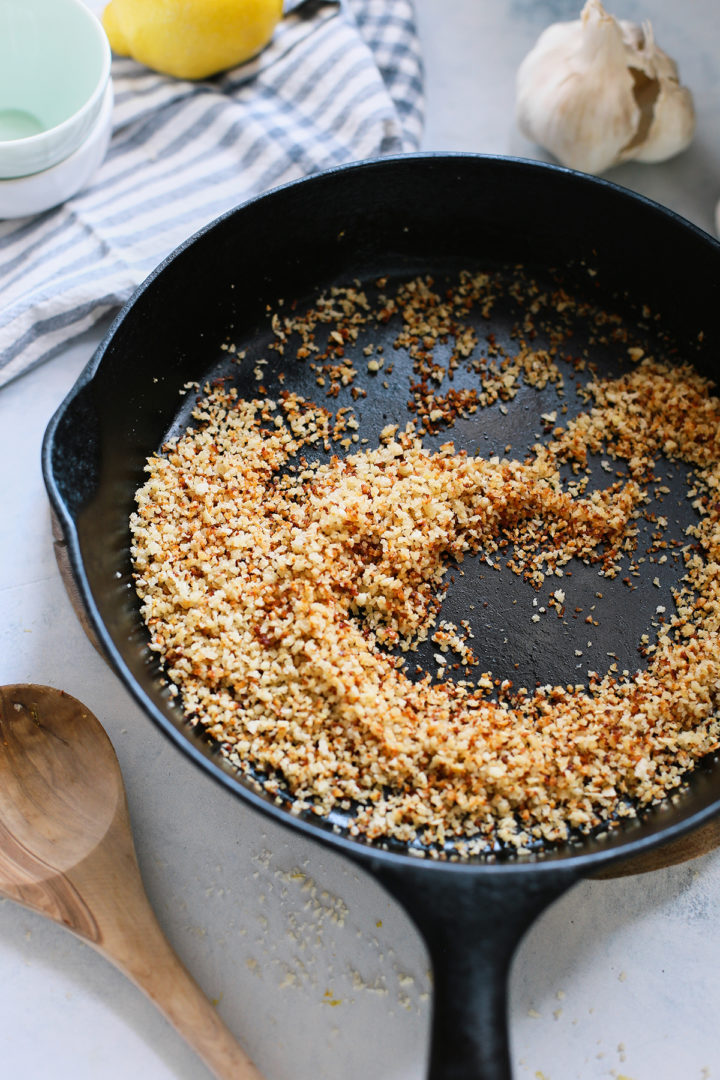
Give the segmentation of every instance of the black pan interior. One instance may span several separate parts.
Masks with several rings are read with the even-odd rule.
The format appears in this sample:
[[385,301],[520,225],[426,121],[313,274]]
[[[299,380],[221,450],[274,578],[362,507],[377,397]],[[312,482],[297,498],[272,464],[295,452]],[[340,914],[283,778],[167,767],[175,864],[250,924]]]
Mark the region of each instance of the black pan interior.
[[[302,310],[320,291],[357,282],[373,295],[378,277],[389,279],[384,291],[418,274],[431,275],[437,288],[452,284],[460,270],[489,270],[508,280],[519,272],[551,292],[558,288],[622,316],[632,343],[655,355],[673,353],[713,376],[719,341],[715,319],[720,246],[684,221],[609,184],[548,166],[470,156],[420,156],[351,167],[295,184],[228,215],[180,251],[150,279],[118,319],[85,375],[50,427],[44,455],[48,488],[65,530],[75,571],[100,638],[126,682],[153,716],[183,747],[230,785],[277,813],[271,798],[228,771],[212,748],[188,727],[166,691],[138,614],[128,554],[128,519],[147,455],[186,427],[196,392],[179,393],[186,383],[229,377],[247,397],[258,395],[253,360],[268,359],[262,381],[271,397],[281,385],[327,405],[308,366],[268,350],[270,314],[281,300]],[[598,579],[597,569],[574,562],[567,618],[530,619],[557,582],[538,592],[520,578],[477,557],[463,563],[464,576],[455,573],[440,615],[470,621],[484,666],[516,686],[583,682],[589,667],[603,674],[613,660],[631,671],[643,663],[637,643],[651,628],[658,604],[673,606],[669,591],[680,575],[680,563],[643,564],[638,575]],[[496,404],[425,437],[430,447],[452,439],[458,449],[523,458],[533,444],[549,436],[541,417],[559,406],[555,390],[524,386],[504,411]],[[352,406],[372,447],[386,423],[406,423],[413,367],[405,351],[392,349],[397,323],[371,331],[394,370],[370,375],[358,340],[355,382],[368,396],[355,402],[347,388],[328,404]],[[696,770],[687,792],[613,834],[583,840],[583,853],[606,850],[674,826],[708,809],[720,796],[720,767],[713,759]],[[625,345],[590,342],[588,326],[578,319],[569,328],[568,355],[587,349],[600,372],[620,372],[628,363]],[[694,513],[684,495],[683,469],[669,462],[663,477],[671,491],[658,509],[668,517],[667,539],[679,539]],[[520,312],[507,292],[487,320],[475,315],[480,342],[489,334],[512,350],[511,334]],[[572,388],[589,377],[569,364],[564,372],[570,416],[580,406]],[[412,657],[425,670],[434,670],[431,644]],[[570,845],[527,858],[563,857],[579,850]],[[248,352],[241,367],[229,360],[228,343]],[[309,829],[345,829],[342,818],[308,825]],[[454,385],[469,385],[476,376],[459,369]],[[597,483],[609,482],[597,461]]]

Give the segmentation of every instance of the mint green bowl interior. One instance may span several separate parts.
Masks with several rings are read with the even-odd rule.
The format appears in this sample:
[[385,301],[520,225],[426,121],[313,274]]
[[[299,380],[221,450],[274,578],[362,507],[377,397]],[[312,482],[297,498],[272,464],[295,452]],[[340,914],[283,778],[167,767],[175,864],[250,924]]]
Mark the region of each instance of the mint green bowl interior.
[[73,153],[86,137],[98,115],[110,68],[110,51],[106,36],[97,18],[78,0],[0,0],[0,178],[18,177],[46,169]]

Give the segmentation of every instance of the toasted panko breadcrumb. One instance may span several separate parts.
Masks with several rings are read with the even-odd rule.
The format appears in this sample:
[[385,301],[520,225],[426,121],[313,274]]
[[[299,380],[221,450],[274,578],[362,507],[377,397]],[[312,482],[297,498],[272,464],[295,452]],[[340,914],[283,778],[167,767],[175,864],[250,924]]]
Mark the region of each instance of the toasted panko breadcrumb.
[[[195,411],[193,428],[152,457],[131,523],[135,583],[152,641],[192,723],[202,725],[237,769],[265,774],[270,791],[282,788],[321,815],[339,807],[349,813],[351,833],[436,846],[461,842],[469,852],[501,842],[522,849],[532,842],[556,842],[659,800],[679,785],[695,762],[718,747],[720,676],[720,404],[692,368],[646,359],[620,378],[592,380],[586,392],[588,407],[524,462],[466,455],[449,444],[430,452],[414,432],[388,428],[380,445],[320,464],[297,462],[301,449],[347,432],[348,417],[333,429],[329,412],[295,395],[244,401],[234,390],[210,389]],[[647,669],[622,678],[608,674],[590,687],[547,686],[506,700],[488,697],[489,672],[472,681],[411,679],[401,656],[431,636],[442,668],[448,647],[477,662],[468,634],[436,620],[447,566],[473,553],[491,554],[510,539],[529,572],[556,571],[573,557],[600,564],[611,577],[620,554],[634,544],[636,515],[659,454],[693,465],[698,516],[674,615],[661,628]],[[563,463],[584,466],[595,451],[629,462],[627,478],[581,497],[560,481]],[[449,302],[424,320],[410,347],[424,354],[436,336],[453,333],[457,355],[470,355],[475,339],[457,332],[458,307]],[[429,286],[419,282],[399,293],[390,307],[421,316]],[[344,305],[351,332],[369,317],[367,299],[340,294],[332,303]],[[345,336],[329,342],[329,355],[342,356]],[[431,416],[424,388],[412,406]],[[488,282],[476,276],[471,287],[484,297]],[[567,585],[552,596],[558,606],[566,602]],[[544,380],[559,381],[549,358]],[[530,362],[522,351],[511,377]],[[292,327],[278,329],[283,347]]]

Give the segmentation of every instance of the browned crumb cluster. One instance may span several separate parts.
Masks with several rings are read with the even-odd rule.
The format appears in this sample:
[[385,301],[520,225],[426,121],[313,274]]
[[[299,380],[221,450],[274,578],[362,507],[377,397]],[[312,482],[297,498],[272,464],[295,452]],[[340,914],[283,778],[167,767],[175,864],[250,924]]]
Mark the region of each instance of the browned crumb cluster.
[[[285,790],[320,815],[339,807],[350,815],[352,831],[372,839],[392,838],[472,853],[498,841],[515,846],[557,841],[665,797],[697,760],[718,747],[720,676],[720,405],[703,379],[688,367],[638,357],[632,370],[621,378],[590,381],[585,411],[562,427],[548,419],[553,438],[525,461],[467,456],[448,443],[431,453],[415,430],[389,428],[379,446],[308,465],[301,451],[354,431],[347,409],[336,414],[290,393],[244,401],[232,390],[209,390],[194,412],[195,427],[151,459],[131,523],[137,588],[153,643],[192,723],[202,724],[237,768],[262,772],[271,791]],[[698,521],[685,551],[685,575],[675,597],[676,613],[662,621],[647,669],[621,678],[612,673],[585,686],[549,686],[492,699],[492,674],[455,682],[442,676],[448,649],[477,664],[470,628],[436,621],[448,563],[475,552],[491,555],[511,541],[517,569],[532,580],[557,571],[573,557],[594,562],[611,577],[621,555],[635,548],[636,528],[659,455],[693,465]],[[462,303],[493,303],[487,279],[465,277],[461,295],[428,304],[428,282],[411,282],[394,297],[414,363],[431,366],[434,332],[455,342],[450,358],[471,355],[475,341],[461,332]],[[585,491],[583,480],[563,483],[559,469],[568,462],[580,470],[595,451],[627,463],[627,475],[603,490]],[[341,294],[319,309],[325,322],[343,315],[348,335],[372,314],[366,300]],[[402,657],[428,637],[438,646],[439,677],[412,681]],[[523,345],[503,376],[562,382],[551,357],[541,373]],[[340,382],[350,364],[333,329],[317,371]],[[316,314],[302,322],[301,349],[311,350]],[[570,587],[564,583],[550,601],[564,611]],[[412,399],[420,411],[424,390]]]

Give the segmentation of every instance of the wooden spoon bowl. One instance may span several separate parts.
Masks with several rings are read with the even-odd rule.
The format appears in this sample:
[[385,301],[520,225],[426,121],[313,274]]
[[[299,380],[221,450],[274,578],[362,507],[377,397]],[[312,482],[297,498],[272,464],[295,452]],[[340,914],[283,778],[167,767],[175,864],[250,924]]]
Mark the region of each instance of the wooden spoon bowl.
[[122,776],[112,744],[96,717],[76,699],[54,688],[32,685],[14,685],[0,688],[0,894],[65,926],[95,948],[141,988],[218,1077],[239,1080],[262,1080],[260,1074],[176,957],[159,926],[144,891],[135,855]]

